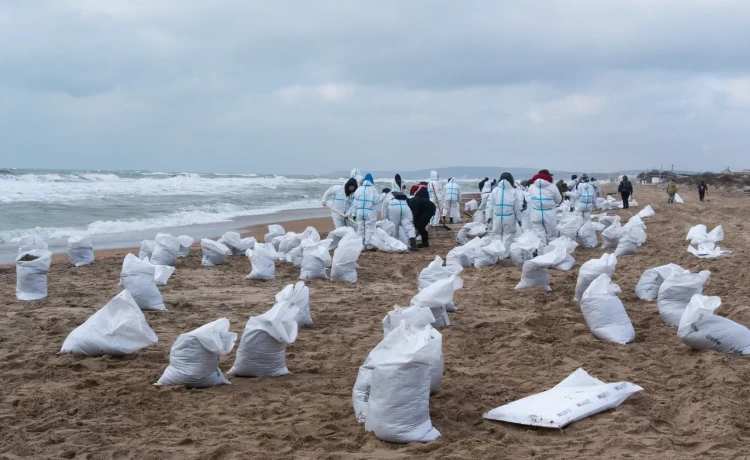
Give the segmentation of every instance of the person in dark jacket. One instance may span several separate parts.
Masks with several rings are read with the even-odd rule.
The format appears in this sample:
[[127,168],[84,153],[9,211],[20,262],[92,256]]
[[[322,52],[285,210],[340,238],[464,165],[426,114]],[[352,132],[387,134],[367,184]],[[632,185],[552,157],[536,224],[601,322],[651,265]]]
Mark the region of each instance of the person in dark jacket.
[[490,178],[484,178],[483,180],[479,182],[479,189],[480,193],[482,192],[487,181],[488,183],[489,179]]
[[705,183],[705,181],[701,181],[701,182],[698,187],[699,197],[701,202],[703,202],[707,194],[708,187]]
[[429,248],[429,239],[428,226],[431,220],[437,211],[436,205],[430,201],[428,192],[426,187],[420,187],[413,198],[407,201],[412,213],[416,231],[421,237],[422,241],[419,248]]
[[623,176],[623,178],[619,185],[618,189],[618,193],[621,195],[623,203],[623,209],[629,209],[629,200],[632,196],[633,192],[633,187],[627,176]]

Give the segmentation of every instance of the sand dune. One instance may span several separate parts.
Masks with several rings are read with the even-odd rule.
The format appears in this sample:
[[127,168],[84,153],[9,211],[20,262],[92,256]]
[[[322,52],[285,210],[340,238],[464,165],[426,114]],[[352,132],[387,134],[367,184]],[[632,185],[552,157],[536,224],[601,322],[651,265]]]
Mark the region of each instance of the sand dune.
[[[709,269],[713,274],[704,292],[723,297],[719,313],[750,326],[748,262],[750,201],[745,197],[712,192],[711,203],[699,203],[696,197],[684,192],[685,205],[667,205],[663,191],[636,189],[636,198],[641,205],[652,204],[657,214],[647,221],[649,239],[636,256],[621,257],[613,276],[636,331],[636,343],[625,346],[599,341],[590,333],[573,297],[578,265],[605,252],[600,249],[576,249],[577,267],[569,272],[552,271],[552,293],[538,289],[513,292],[522,271],[505,261],[492,268],[464,270],[465,286],[455,297],[460,310],[450,316],[454,325],[442,330],[446,372],[439,393],[430,399],[432,423],[444,435],[431,444],[392,445],[381,442],[356,422],[351,405],[351,392],[358,368],[382,336],[381,318],[396,304],[406,305],[416,292],[418,274],[437,254],[443,256],[454,246],[452,237],[440,230],[431,250],[401,255],[366,253],[360,259],[359,283],[352,285],[315,280],[309,283],[314,327],[300,331],[298,340],[287,348],[287,364],[293,375],[271,379],[231,378],[232,385],[203,390],[152,387],[169,362],[169,349],[178,335],[220,317],[229,317],[234,332],[241,333],[248,318],[270,309],[275,294],[300,274],[288,264],[277,265],[276,280],[264,283],[245,280],[249,267],[246,256],[233,257],[227,266],[201,267],[199,250],[178,262],[176,274],[162,290],[168,313],[145,313],[160,342],[128,358],[86,358],[56,355],[68,333],[117,294],[122,257],[113,255],[79,270],[62,261],[52,264],[48,299],[24,304],[15,300],[15,268],[0,268],[0,458],[173,459],[315,458],[645,458],[678,459],[708,456],[715,458],[750,455],[749,358],[693,351],[680,343],[675,329],[663,325],[655,304],[636,300],[633,290],[644,269],[673,262],[694,271]],[[482,420],[484,411],[551,387],[580,366],[602,381],[628,380],[645,388],[617,409],[574,424],[562,431],[531,428]],[[720,245],[734,251],[733,257],[703,261],[687,253],[686,230],[697,223],[723,224],[727,239]],[[219,361],[225,372],[234,360],[234,351]],[[630,217],[638,208],[616,212]]]

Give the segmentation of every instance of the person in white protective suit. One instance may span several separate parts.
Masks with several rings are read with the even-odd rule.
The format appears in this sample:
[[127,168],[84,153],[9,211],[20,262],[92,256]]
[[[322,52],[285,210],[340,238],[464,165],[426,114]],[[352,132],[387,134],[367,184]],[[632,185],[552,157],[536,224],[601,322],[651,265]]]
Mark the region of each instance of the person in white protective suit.
[[524,196],[522,191],[514,186],[514,181],[513,177],[510,173],[506,172],[501,175],[500,181],[495,189],[491,193],[490,201],[492,213],[492,220],[491,233],[494,240],[502,240],[507,250],[516,238],[518,224],[522,219]]
[[[438,175],[437,171],[431,171],[430,176],[431,176],[427,186],[430,199],[438,208],[440,211],[444,205],[442,202],[443,196],[443,188]],[[440,220],[439,212],[436,212],[430,222],[430,226],[435,227],[439,224]]]
[[394,223],[396,229],[395,238],[399,240],[400,232],[405,231],[412,250],[417,250],[416,233],[413,221],[413,216],[407,200],[407,195],[401,191],[395,190],[386,196],[386,202],[384,208],[383,218],[388,220]]
[[450,218],[450,223],[462,223],[461,212],[461,202],[462,200],[460,188],[453,177],[449,179],[444,189],[442,207],[443,205],[443,218],[448,217]]
[[348,221],[353,215],[356,221],[358,234],[363,241],[365,248],[369,250],[373,249],[371,242],[372,236],[376,233],[378,213],[377,207],[385,199],[385,194],[378,193],[374,186],[374,181],[371,174],[368,173],[365,177],[362,186],[357,189],[353,195],[353,202],[346,214]]
[[383,191],[387,193],[383,201],[381,213],[384,219],[387,211],[387,207],[390,201],[394,196],[396,192],[406,193],[406,186],[401,177],[397,172],[394,179],[391,183],[391,188]]
[[586,174],[583,174],[581,177],[577,186],[572,192],[566,192],[566,196],[570,197],[572,201],[576,203],[574,212],[582,217],[582,224],[589,221],[596,202],[596,191],[594,187],[590,182]]
[[562,197],[557,187],[553,182],[553,177],[546,168],[532,178],[529,189],[531,213],[530,214],[530,223],[531,229],[541,240],[545,245],[558,237],[556,217],[556,207],[562,203]]
[[355,168],[351,171],[350,178],[354,178],[357,182],[358,186],[361,186],[363,183],[363,177],[359,169]]
[[322,205],[332,210],[331,213],[335,228],[346,226],[353,226],[353,223],[348,223],[344,216],[349,209],[352,203],[352,196],[358,187],[356,178],[351,178],[343,185],[335,185],[329,188],[324,194],[322,198]]
[[[568,192],[573,192],[577,188],[580,181],[578,175],[572,175],[571,180],[566,183]],[[570,204],[569,203],[570,211],[573,212],[576,206],[576,200],[571,196],[567,198],[569,198]]]
[[596,194],[595,198],[598,198],[602,196],[601,193],[601,183],[596,179],[592,177],[590,180],[591,184],[595,190]]
[[481,192],[481,198],[478,210],[484,213],[484,223],[491,221],[492,214],[490,199],[491,194],[498,182],[494,179],[491,181],[487,181],[484,185],[483,189]]

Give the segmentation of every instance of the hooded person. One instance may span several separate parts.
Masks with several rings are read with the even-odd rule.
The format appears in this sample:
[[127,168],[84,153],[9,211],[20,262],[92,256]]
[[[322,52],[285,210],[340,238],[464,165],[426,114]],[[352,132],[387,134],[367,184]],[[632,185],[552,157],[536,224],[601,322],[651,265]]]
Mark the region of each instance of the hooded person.
[[383,218],[392,222],[395,226],[395,238],[399,240],[400,232],[402,231],[406,232],[406,236],[409,240],[412,251],[417,249],[416,236],[413,220],[413,214],[410,207],[405,193],[398,190],[394,190],[389,194],[387,199],[384,204]]
[[490,179],[486,177],[481,181],[479,183],[479,189],[480,193],[482,193],[484,189],[485,185],[489,180]]
[[596,191],[593,185],[589,181],[589,179],[586,174],[583,174],[580,179],[578,184],[575,190],[571,192],[566,192],[566,196],[570,197],[572,202],[576,203],[574,211],[583,218],[582,224],[590,221],[592,210],[593,212],[596,202]]
[[[439,178],[439,174],[433,170],[430,174],[430,179],[427,186],[430,201],[431,201],[437,206],[441,207],[444,205],[441,203],[443,196],[443,188]],[[437,213],[433,217],[430,222],[430,226],[434,227],[438,225],[440,218]]]
[[499,185],[491,192],[490,202],[492,213],[491,217],[492,221],[491,232],[494,240],[502,240],[507,251],[512,243],[516,237],[518,223],[522,220],[522,216],[524,197],[522,191],[514,187],[514,181],[513,177],[510,173],[506,172],[501,175]]
[[391,188],[386,188],[381,191],[385,196],[383,202],[381,211],[381,215],[385,218],[387,207],[391,199],[396,195],[393,195],[397,192],[406,193],[406,186],[401,177],[400,174],[397,173],[391,183]]
[[417,191],[412,199],[408,200],[408,204],[411,210],[416,231],[420,235],[422,242],[419,247],[429,248],[429,239],[428,226],[433,218],[437,211],[437,207],[430,199],[427,186],[421,186]]
[[352,196],[353,202],[346,214],[349,219],[353,214],[356,219],[358,236],[361,238],[366,249],[373,249],[371,242],[371,237],[375,234],[377,227],[376,225],[378,216],[377,206],[384,200],[385,195],[377,192],[374,186],[374,180],[371,174],[368,173],[365,177],[362,186],[357,189]]
[[[572,175],[571,181],[566,184],[566,192],[571,193],[575,192],[577,188],[581,181],[578,175]],[[572,212],[575,210],[577,202],[573,195],[568,195],[564,193],[561,193],[561,196],[569,198],[570,204],[570,211]]]
[[590,181],[590,182],[596,193],[595,199],[596,198],[602,197],[601,192],[601,184],[596,178],[592,177],[591,176]]
[[329,188],[324,194],[322,198],[322,205],[331,209],[331,213],[335,228],[347,226],[347,220],[343,217],[347,212],[351,206],[352,202],[352,196],[358,187],[356,178],[351,178],[343,185],[335,185]]
[[358,168],[354,168],[351,172],[350,177],[356,180],[358,185],[361,186],[363,182],[363,176],[362,176],[360,171]]
[[632,198],[633,191],[633,187],[631,182],[629,181],[627,176],[623,176],[623,178],[618,187],[618,192],[621,196],[623,204],[623,209],[629,209],[629,199]]
[[531,230],[546,244],[557,238],[556,206],[562,204],[562,197],[557,188],[553,182],[553,178],[549,171],[544,169],[532,178],[529,190],[531,205],[530,220]]
[[460,208],[462,199],[459,185],[456,182],[454,178],[449,178],[444,190],[442,206],[442,218],[449,217],[451,223],[462,223]]

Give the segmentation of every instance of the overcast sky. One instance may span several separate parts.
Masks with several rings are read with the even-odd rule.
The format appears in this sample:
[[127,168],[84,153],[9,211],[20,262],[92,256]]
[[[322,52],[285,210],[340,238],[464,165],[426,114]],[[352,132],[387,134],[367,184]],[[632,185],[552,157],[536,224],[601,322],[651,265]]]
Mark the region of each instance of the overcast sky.
[[0,167],[287,173],[322,173],[339,169],[407,169],[482,165],[602,171],[675,165],[677,169],[710,170],[750,167],[750,0],[264,0],[0,0]]

